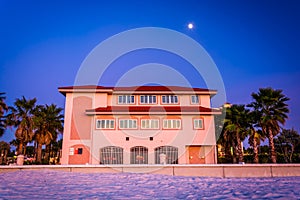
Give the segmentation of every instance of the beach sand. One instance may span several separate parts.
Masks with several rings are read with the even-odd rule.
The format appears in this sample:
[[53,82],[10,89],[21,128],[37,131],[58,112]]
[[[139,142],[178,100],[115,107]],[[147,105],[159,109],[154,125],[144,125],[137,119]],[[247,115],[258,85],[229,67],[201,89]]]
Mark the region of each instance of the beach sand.
[[25,170],[14,172],[6,172],[0,174],[0,199],[251,199],[300,199],[300,193],[299,187],[300,183],[300,177],[264,178],[218,178],[196,177],[186,177],[150,174],[122,173],[111,174],[103,173],[86,173],[66,172],[47,170]]

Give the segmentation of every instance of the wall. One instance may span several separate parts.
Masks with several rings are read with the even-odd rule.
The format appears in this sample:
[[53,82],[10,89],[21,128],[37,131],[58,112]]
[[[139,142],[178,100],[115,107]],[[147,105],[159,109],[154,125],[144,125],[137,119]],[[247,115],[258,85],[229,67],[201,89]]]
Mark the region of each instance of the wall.
[[96,173],[121,173],[125,172],[140,173],[149,173],[170,175],[177,176],[189,176],[212,177],[230,178],[235,177],[277,177],[300,176],[300,164],[247,164],[243,165],[231,164],[225,165],[153,165],[135,166],[117,165],[112,167],[99,165],[45,165],[17,166],[0,166],[0,173],[17,171],[24,170],[42,170],[47,169],[52,170],[73,172]]

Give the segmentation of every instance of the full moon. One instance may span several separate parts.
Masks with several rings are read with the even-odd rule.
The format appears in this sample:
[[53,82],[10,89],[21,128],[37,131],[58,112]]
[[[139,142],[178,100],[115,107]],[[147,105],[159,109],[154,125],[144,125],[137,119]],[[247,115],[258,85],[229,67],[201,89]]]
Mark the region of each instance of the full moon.
[[188,26],[189,29],[193,29],[193,27],[194,27],[192,23],[189,23]]

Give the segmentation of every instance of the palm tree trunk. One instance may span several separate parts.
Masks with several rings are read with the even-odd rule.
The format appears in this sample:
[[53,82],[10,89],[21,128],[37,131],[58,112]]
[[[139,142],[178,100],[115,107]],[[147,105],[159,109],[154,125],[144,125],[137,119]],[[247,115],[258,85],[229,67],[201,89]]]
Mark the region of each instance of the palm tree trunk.
[[34,144],[34,159],[37,160],[37,157],[38,145],[37,141],[35,139]]
[[1,150],[0,160],[0,164],[1,166],[3,162],[3,158],[2,155],[4,154],[4,150]]
[[42,144],[40,143],[38,143],[37,154],[37,158],[36,159],[37,163],[41,163],[42,161]]
[[26,155],[27,145],[28,144],[23,144],[23,155],[25,156]]
[[18,155],[22,155],[23,153],[23,143],[21,140],[18,147]]
[[269,147],[269,153],[270,159],[272,163],[276,163],[276,155],[274,142],[273,135],[272,131],[269,130],[268,132],[269,134],[268,133],[269,145],[270,149]]
[[237,150],[236,152],[236,146],[233,140],[232,143],[232,149],[233,163],[237,163],[237,152],[236,154]]
[[283,150],[284,154],[284,159],[286,163],[290,163],[289,162],[288,156],[289,158],[288,152],[287,145],[284,146],[284,152]]
[[6,165],[7,163],[7,158],[8,150],[6,148],[4,151],[4,159],[3,161]]
[[45,155],[45,161],[49,162],[50,154],[50,145],[52,144],[48,144],[47,146],[46,144]]
[[294,149],[294,145],[291,144],[291,152],[289,158],[289,162],[292,163],[293,162],[292,158],[293,158]]
[[237,150],[239,162],[240,163],[244,162],[243,161],[243,155],[241,142],[240,137],[238,132],[236,132],[237,146]]
[[233,158],[231,154],[230,146],[227,142],[227,144],[225,144],[225,158],[227,162],[232,162],[232,158]]
[[253,162],[255,163],[259,163],[258,151],[257,138],[255,137],[255,133],[254,131],[253,142],[253,151],[254,157]]

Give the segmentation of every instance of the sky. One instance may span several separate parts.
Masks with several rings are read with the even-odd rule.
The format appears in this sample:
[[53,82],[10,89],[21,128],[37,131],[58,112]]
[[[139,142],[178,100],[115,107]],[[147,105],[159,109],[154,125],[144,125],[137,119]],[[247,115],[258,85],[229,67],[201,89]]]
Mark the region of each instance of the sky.
[[[18,1],[0,0],[0,92],[6,92],[6,103],[11,106],[16,98],[24,97],[29,98],[37,98],[39,104],[56,104],[63,108],[65,99],[58,91],[57,87],[74,85],[74,80],[83,61],[98,44],[116,34],[130,29],[146,27],[159,27],[174,30],[184,34],[201,44],[214,61],[222,77],[226,91],[226,101],[235,104],[247,104],[251,102],[251,93],[257,92],[259,88],[270,87],[283,90],[283,93],[291,99],[288,103],[290,111],[289,117],[284,128],[294,128],[300,133],[300,99],[298,81],[300,77],[300,2],[291,0],[247,0],[243,1],[225,0],[196,1],[188,0],[165,0],[93,1]],[[121,79],[123,74],[138,65],[150,63],[159,63],[172,67],[185,77],[193,87],[206,87],[201,76],[197,75],[188,62],[171,53],[153,49],[132,52],[121,57],[111,64],[98,84],[111,85],[115,84]],[[8,130],[0,140],[11,141],[14,137],[13,132]],[[186,27],[190,22],[194,24],[192,31]],[[174,81],[174,77],[170,74],[166,79]],[[139,79],[146,75],[141,74]],[[212,105],[216,107],[221,105]]]

